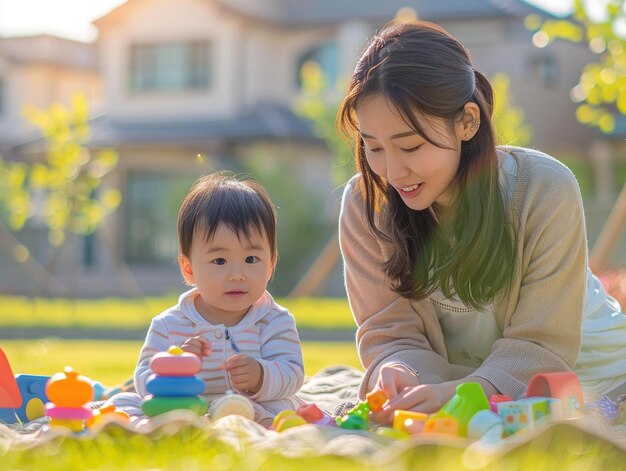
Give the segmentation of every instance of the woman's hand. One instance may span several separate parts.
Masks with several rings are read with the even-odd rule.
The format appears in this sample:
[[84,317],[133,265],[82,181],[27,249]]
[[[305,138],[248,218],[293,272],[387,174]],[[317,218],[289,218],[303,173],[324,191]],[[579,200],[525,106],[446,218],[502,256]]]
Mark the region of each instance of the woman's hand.
[[211,345],[210,341],[205,338],[201,336],[196,336],[186,340],[181,347],[183,351],[196,354],[201,360],[204,354],[207,356],[211,354]]
[[386,402],[381,411],[371,414],[372,419],[377,423],[390,425],[393,421],[393,414],[395,410],[408,410],[430,414],[435,412],[442,408],[451,398],[453,394],[447,384],[428,384],[409,387],[404,388],[394,397]]
[[391,363],[382,366],[379,371],[378,379],[373,391],[381,390],[385,393],[386,397],[390,400],[394,399],[404,388],[418,386],[420,383],[418,376],[405,365],[398,363]]

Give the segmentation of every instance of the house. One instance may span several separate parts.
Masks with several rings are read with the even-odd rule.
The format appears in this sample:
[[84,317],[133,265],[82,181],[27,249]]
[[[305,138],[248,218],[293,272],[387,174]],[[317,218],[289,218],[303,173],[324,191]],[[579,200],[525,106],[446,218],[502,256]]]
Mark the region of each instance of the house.
[[[278,240],[281,260],[273,288],[279,294],[286,294],[310,264],[334,229],[340,191],[329,176],[332,162],[324,143],[315,137],[312,127],[290,111],[300,95],[300,68],[306,61],[317,61],[332,84],[348,76],[360,51],[373,33],[408,6],[422,19],[438,22],[468,46],[476,63],[489,75],[502,71],[510,76],[514,103],[523,109],[534,130],[534,145],[558,155],[582,155],[597,134],[576,122],[568,94],[591,55],[581,45],[558,43],[546,49],[535,49],[523,24],[524,16],[540,11],[519,0],[341,0],[130,0],[94,22],[100,33],[96,45],[67,44],[63,56],[78,60],[78,49],[90,50],[85,55],[91,74],[97,57],[97,76],[87,92],[93,98],[98,115],[92,122],[92,148],[113,147],[120,153],[119,165],[104,184],[121,188],[125,201],[93,237],[75,240],[54,273],[59,281],[81,295],[158,294],[183,289],[175,264],[176,251],[175,214],[182,197],[196,176],[219,169],[260,172],[273,187],[283,233],[291,235]],[[13,95],[0,131],[11,142],[24,141],[15,109],[20,102],[45,103],[33,94],[39,85],[32,85]],[[24,292],[29,278],[16,267],[0,274],[0,292]],[[75,76],[53,91],[61,100],[65,89],[81,89],[92,81],[83,79],[78,64],[74,64]],[[0,84],[5,82],[9,55],[0,52]],[[18,62],[34,67],[38,58],[16,52]],[[337,294],[343,290],[339,276],[331,281],[331,292]],[[29,152],[29,144],[11,147],[11,152]],[[68,266],[79,267],[71,279]],[[32,253],[42,255],[33,244]]]
[[76,90],[82,90],[90,102],[93,108],[98,109],[102,98],[101,79],[98,67],[96,51],[92,45],[46,35],[31,37],[9,38],[0,38],[0,154],[8,152],[10,147],[32,137],[32,127],[23,119],[23,106],[27,104],[41,108],[46,107],[55,102],[68,102]]

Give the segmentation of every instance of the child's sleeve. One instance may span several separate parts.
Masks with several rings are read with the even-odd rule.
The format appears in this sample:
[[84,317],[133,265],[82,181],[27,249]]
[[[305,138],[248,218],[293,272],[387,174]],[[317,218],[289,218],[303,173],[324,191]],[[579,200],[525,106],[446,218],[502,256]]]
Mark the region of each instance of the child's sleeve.
[[258,402],[282,399],[293,395],[298,392],[304,382],[304,365],[300,341],[293,316],[281,307],[272,310],[265,318],[266,323],[261,324],[260,338],[261,346],[259,362],[263,370],[263,383],[261,389],[249,398]]
[[168,332],[164,321],[158,317],[153,319],[149,328],[143,345],[141,349],[138,362],[134,372],[134,378],[135,388],[138,394],[142,397],[147,396],[146,384],[148,377],[153,373],[149,366],[150,360],[154,354],[167,350],[170,346],[170,342]]

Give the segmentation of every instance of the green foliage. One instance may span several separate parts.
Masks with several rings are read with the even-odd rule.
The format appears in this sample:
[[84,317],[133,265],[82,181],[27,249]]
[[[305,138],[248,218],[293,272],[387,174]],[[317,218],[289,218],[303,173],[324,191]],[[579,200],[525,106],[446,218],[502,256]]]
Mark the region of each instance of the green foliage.
[[525,23],[528,30],[535,31],[532,42],[538,47],[544,47],[558,39],[574,42],[587,42],[591,51],[598,55],[598,59],[584,67],[578,83],[571,92],[571,97],[579,105],[576,111],[576,117],[578,121],[591,127],[596,127],[605,133],[611,133],[615,128],[615,112],[626,114],[626,57],[625,46],[626,32],[624,28],[626,21],[626,14],[624,7],[626,0],[608,0],[594,5],[601,8],[601,14],[591,16],[589,8],[590,2],[583,0],[574,0],[573,13],[568,19],[558,20],[548,19],[542,21],[538,16],[532,15],[527,18]]
[[306,62],[301,69],[302,85],[301,95],[295,107],[296,113],[312,122],[316,134],[326,143],[334,158],[331,177],[336,184],[343,185],[354,173],[352,150],[344,138],[337,131],[335,123],[341,95],[340,89],[330,90],[327,81],[318,64],[314,62]]
[[[177,302],[178,293],[159,297],[149,297],[138,299],[111,298],[99,299],[30,298],[13,296],[0,296],[0,328],[13,327],[42,327],[108,329],[140,329],[147,328],[152,318]],[[288,309],[295,316],[298,328],[333,329],[338,328],[349,329],[355,326],[347,300],[343,298],[276,298],[277,302]]]
[[532,141],[532,127],[524,122],[524,114],[522,110],[511,103],[510,96],[510,79],[505,73],[496,73],[491,80],[494,92],[494,98],[495,104],[493,116],[494,128],[498,144],[522,146],[528,146]]
[[25,111],[26,118],[41,131],[46,145],[45,159],[31,162],[10,162],[0,159],[0,174],[8,176],[0,179],[0,209],[10,228],[15,231],[23,229],[28,220],[35,217],[44,224],[48,231],[48,240],[52,246],[62,246],[68,233],[84,235],[93,233],[107,215],[116,209],[121,201],[121,193],[115,189],[99,190],[103,177],[117,165],[117,153],[110,149],[105,149],[92,153],[85,145],[89,138],[88,109],[85,96],[75,96],[70,109],[56,103],[43,111],[28,106]]

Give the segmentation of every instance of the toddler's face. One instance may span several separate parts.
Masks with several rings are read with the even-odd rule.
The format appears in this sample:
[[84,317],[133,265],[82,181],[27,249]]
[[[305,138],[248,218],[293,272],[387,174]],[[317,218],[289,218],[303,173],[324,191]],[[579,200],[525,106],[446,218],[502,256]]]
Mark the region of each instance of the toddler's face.
[[243,318],[251,306],[263,295],[273,271],[274,265],[268,240],[265,236],[252,229],[248,240],[242,233],[240,238],[224,224],[220,224],[211,240],[207,241],[202,233],[194,237],[189,258],[181,257],[181,270],[189,282],[196,285],[200,295],[196,300],[196,307],[202,316],[213,324],[235,325]]

